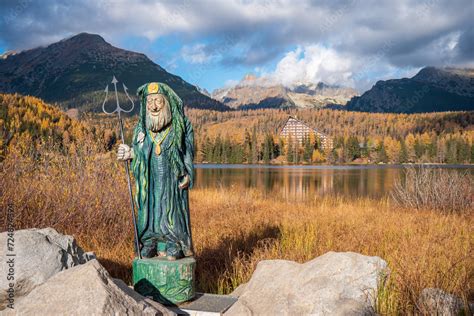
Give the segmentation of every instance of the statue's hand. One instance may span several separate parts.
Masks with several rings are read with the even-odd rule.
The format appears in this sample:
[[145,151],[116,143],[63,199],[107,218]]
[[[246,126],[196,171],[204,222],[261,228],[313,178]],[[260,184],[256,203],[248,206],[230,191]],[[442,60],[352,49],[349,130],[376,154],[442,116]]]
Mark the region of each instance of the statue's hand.
[[142,143],[144,141],[145,135],[143,132],[139,132],[137,136],[137,141],[138,143]]
[[181,181],[180,180],[179,187],[181,189],[185,189],[189,187],[190,181],[189,175],[185,175]]
[[131,148],[128,145],[124,144],[120,144],[117,153],[117,159],[123,161],[125,161],[133,159],[133,152]]

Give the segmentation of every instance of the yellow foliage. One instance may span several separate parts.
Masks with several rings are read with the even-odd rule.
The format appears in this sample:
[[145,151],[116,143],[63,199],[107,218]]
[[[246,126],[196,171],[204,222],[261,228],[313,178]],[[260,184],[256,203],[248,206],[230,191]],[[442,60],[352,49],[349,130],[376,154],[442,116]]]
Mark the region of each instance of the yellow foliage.
[[[2,152],[16,151],[18,150],[24,155],[30,155],[37,154],[39,149],[43,147],[48,147],[63,151],[66,155],[73,152],[68,152],[66,144],[72,141],[76,143],[73,147],[75,153],[78,147],[84,147],[98,149],[97,143],[97,136],[88,131],[86,123],[71,119],[63,112],[58,108],[47,104],[37,98],[29,96],[21,96],[17,94],[0,94],[0,107],[7,110],[1,111],[0,119],[4,128],[3,132],[2,143],[6,145],[5,140],[11,137],[12,139],[7,148],[1,148]],[[13,149],[12,146],[19,146]]]
[[318,150],[313,150],[312,157],[312,162],[318,163],[325,162],[326,159],[324,155]]
[[389,136],[388,136],[384,138],[384,144],[387,156],[390,162],[395,163],[399,162],[401,147],[401,145],[399,141]]
[[[266,109],[246,111],[219,112],[207,110],[187,109],[186,112],[193,124],[196,142],[199,148],[204,143],[207,137],[212,140],[218,136],[229,135],[232,142],[241,144],[244,140],[245,130],[249,131],[256,130],[259,143],[263,142],[263,136],[270,133],[276,140],[289,115],[297,117],[312,127],[333,138],[342,137],[346,139],[350,136],[356,136],[361,143],[365,139],[369,145],[377,145],[386,137],[406,140],[407,153],[409,161],[416,161],[416,156],[414,150],[415,139],[419,137],[424,145],[432,143],[432,138],[436,136],[440,139],[445,139],[451,135],[457,135],[465,140],[471,145],[474,141],[474,125],[464,123],[474,121],[474,112],[431,113],[409,114],[367,113],[321,109],[317,110],[311,109],[291,109],[287,110],[273,109]],[[392,151],[392,159],[398,160],[397,155]],[[398,147],[395,142],[389,141],[393,146]],[[311,140],[315,136],[310,134]]]
[[416,140],[415,136],[411,133],[410,133],[406,136],[405,141],[405,142],[407,149],[408,160],[410,161],[414,161],[416,156],[415,154],[415,150],[414,149]]
[[[335,197],[313,198],[303,201],[287,201],[252,189],[220,188],[192,189],[190,193],[192,232],[198,266],[196,285],[199,291],[225,294],[248,281],[259,261],[269,259],[284,259],[305,262],[330,251],[352,251],[371,256],[380,256],[388,262],[391,272],[384,291],[389,299],[379,302],[377,312],[382,315],[419,314],[416,306],[419,293],[424,288],[437,287],[467,300],[473,289],[472,231],[474,216],[448,215],[431,210],[414,211],[396,206],[389,199],[375,200],[362,198],[344,199]],[[35,167],[27,156],[7,156],[0,174],[2,193],[0,208],[5,209],[8,203],[14,204],[17,229],[51,226],[62,233],[74,235],[86,251],[94,251],[112,276],[131,282],[131,263],[134,256],[132,228],[130,224],[130,210],[123,167],[109,154],[90,157],[76,156],[65,157],[55,154]]]

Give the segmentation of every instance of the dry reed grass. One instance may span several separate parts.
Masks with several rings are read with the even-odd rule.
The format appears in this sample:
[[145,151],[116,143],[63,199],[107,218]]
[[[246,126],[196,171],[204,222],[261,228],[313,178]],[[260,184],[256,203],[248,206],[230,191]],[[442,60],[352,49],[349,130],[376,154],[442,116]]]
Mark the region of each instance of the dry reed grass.
[[[415,212],[410,209],[396,206],[389,199],[375,200],[366,199],[316,198],[310,201],[290,203],[265,197],[255,190],[223,189],[193,189],[190,195],[193,236],[198,263],[197,286],[200,291],[219,293],[229,293],[240,284],[248,281],[259,260],[278,258],[304,262],[329,251],[351,251],[384,258],[392,270],[387,283],[378,296],[377,311],[383,314],[414,313],[418,311],[416,304],[418,295],[423,288],[436,287],[461,296],[465,300],[473,298],[473,236],[474,218],[464,214],[447,214],[425,209]],[[112,275],[130,282],[133,247],[132,234],[123,166],[115,162],[112,155],[96,156],[92,158],[61,158],[54,155],[39,162],[17,157],[12,152],[1,165],[1,207],[5,209],[7,203],[13,203],[17,228],[52,226],[62,233],[74,235],[82,247],[89,251],[94,251]]]

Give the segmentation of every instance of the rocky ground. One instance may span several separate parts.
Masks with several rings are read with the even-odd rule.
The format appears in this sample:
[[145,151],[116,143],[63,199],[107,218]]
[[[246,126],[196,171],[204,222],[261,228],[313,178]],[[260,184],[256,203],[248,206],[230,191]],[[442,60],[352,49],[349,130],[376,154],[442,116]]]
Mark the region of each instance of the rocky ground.
[[[19,230],[12,235],[5,232],[0,234],[0,251],[2,258],[0,269],[0,314],[7,315],[175,315],[174,311],[138,294],[121,280],[112,278],[96,259],[93,253],[86,253],[77,244],[72,236],[63,235],[51,228]],[[378,257],[371,257],[349,252],[342,253],[330,252],[303,264],[285,260],[269,260],[261,261],[249,282],[239,287],[231,295],[238,298],[237,302],[226,311],[224,315],[376,315],[376,301],[387,276],[390,272],[386,262]],[[421,292],[419,304],[428,314],[449,315],[456,315],[461,312],[463,305],[461,299],[437,289],[426,289]]]

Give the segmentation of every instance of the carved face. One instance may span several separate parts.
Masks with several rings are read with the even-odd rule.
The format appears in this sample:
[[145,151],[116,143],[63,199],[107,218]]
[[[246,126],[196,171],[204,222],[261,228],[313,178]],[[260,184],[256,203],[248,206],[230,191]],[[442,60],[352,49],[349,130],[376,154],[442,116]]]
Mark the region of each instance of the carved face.
[[146,103],[146,124],[147,128],[153,132],[159,132],[164,127],[168,125],[171,120],[171,110],[168,102],[166,98],[161,94],[152,94],[147,96]]
[[167,102],[165,97],[163,95],[159,94],[152,94],[147,96],[147,100],[146,104],[147,108],[147,111],[150,115],[155,116],[159,115],[159,113],[163,108]]

